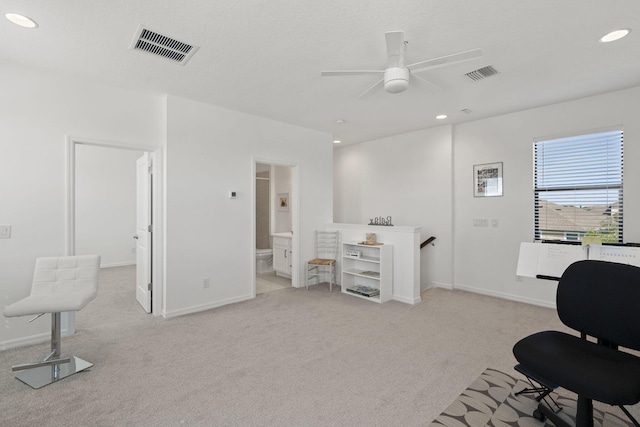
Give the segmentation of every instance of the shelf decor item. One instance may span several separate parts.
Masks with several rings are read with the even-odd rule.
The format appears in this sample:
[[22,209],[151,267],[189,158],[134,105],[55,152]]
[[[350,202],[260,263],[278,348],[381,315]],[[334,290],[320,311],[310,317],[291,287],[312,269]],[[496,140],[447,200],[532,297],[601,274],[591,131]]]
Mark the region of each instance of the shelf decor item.
[[496,163],[473,165],[474,185],[474,197],[494,197],[503,195],[503,162],[498,162]]

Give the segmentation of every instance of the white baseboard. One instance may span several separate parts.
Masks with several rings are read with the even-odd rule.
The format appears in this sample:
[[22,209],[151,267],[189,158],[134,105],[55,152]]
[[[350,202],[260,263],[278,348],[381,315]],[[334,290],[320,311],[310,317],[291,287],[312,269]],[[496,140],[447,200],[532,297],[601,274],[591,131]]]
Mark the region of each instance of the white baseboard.
[[433,287],[446,289],[451,290],[455,289],[454,288],[453,285],[445,283],[439,282],[433,282],[433,286],[430,287],[426,289],[428,289]]
[[549,303],[551,302],[536,299],[523,297],[521,296],[499,292],[457,284],[450,289],[460,290],[485,295],[508,300],[525,303],[542,307],[556,309],[555,303]]
[[231,298],[206,304],[198,305],[172,311],[163,311],[163,318],[170,318],[199,312],[223,306],[229,304],[235,303],[248,300],[254,298],[253,295],[246,295],[238,297]]
[[420,296],[413,298],[404,297],[400,296],[394,296],[396,295],[392,296],[392,300],[413,305],[415,305],[421,302],[421,298]]
[[[0,342],[0,351],[37,344],[39,344],[51,341],[51,333],[47,332],[19,338],[4,341]],[[64,337],[70,336],[68,329],[64,328],[61,331],[61,336]]]

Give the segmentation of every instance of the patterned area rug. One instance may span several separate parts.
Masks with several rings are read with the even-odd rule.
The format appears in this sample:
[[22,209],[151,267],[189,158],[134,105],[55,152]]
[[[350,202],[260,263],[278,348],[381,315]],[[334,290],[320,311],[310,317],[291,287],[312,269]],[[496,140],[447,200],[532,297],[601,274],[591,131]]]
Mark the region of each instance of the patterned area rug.
[[[553,426],[548,422],[542,423],[531,416],[538,405],[532,394],[515,396],[514,393],[532,386],[523,379],[519,379],[493,369],[486,369],[445,411],[432,422],[430,426],[462,427],[467,426],[477,427],[484,426],[504,427],[508,426],[527,427]],[[625,427],[633,425],[618,408],[608,406],[595,408],[598,404],[594,401],[594,427]],[[575,416],[576,400],[569,395],[559,395],[554,391],[551,395],[563,409],[559,414],[575,426]]]

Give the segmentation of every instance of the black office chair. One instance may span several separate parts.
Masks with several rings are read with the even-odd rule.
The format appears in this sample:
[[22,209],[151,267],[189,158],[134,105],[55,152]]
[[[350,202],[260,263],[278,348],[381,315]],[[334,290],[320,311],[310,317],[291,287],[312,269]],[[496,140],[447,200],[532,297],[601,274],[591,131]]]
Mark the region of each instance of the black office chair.
[[[618,346],[640,351],[640,268],[623,264],[589,260],[575,262],[568,267],[559,281],[556,299],[559,318],[566,325],[581,333],[580,337],[557,331],[545,331],[528,336],[514,345],[513,352],[522,369],[530,373],[536,381],[546,384],[555,384],[577,394],[576,426],[593,426],[593,400],[620,407],[636,426],[640,426],[623,405],[632,405],[640,402],[640,358],[630,353],[618,350]],[[567,422],[541,401],[537,413],[539,419],[547,418],[557,426],[568,426]],[[592,336],[597,342],[587,339]]]

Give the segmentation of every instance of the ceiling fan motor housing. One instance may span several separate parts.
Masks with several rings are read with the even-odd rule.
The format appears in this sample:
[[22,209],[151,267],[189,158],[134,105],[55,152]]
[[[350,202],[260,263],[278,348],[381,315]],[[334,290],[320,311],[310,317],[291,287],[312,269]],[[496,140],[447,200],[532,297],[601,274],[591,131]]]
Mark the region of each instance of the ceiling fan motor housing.
[[392,93],[398,93],[402,92],[407,89],[409,85],[410,73],[409,69],[405,67],[390,67],[385,70],[384,77],[384,87],[387,92]]

